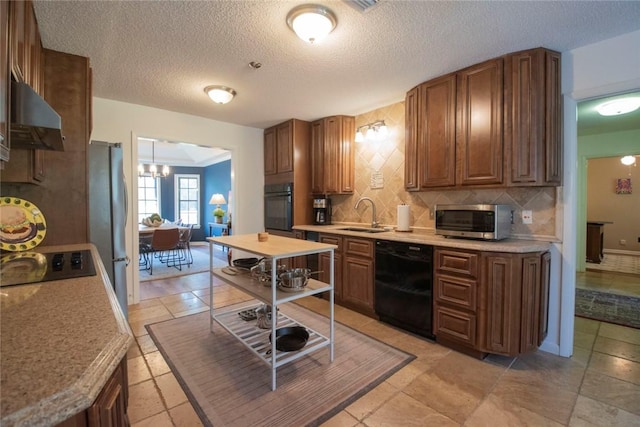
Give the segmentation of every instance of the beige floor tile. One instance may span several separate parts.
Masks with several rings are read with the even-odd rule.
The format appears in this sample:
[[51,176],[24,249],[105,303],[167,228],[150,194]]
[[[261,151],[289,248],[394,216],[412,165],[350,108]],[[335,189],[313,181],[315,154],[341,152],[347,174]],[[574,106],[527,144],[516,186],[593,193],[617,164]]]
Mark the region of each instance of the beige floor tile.
[[129,400],[128,413],[130,422],[133,424],[149,417],[160,413],[165,410],[165,408],[154,382],[152,380],[148,380],[141,383],[135,384],[129,387]]
[[145,321],[149,319],[153,319],[165,316],[170,314],[167,308],[163,305],[154,305],[154,306],[143,308],[129,313],[129,322],[133,323],[143,321]]
[[640,385],[640,363],[631,361],[625,359],[596,352],[594,352],[591,357],[590,362],[587,369],[596,372],[625,381]]
[[574,330],[594,335],[597,334],[598,330],[600,326],[600,322],[592,319],[589,319],[576,316],[574,326]]
[[590,350],[578,347],[574,347],[573,354],[571,357],[571,359],[577,362],[586,367],[587,366],[592,353],[592,350]]
[[430,426],[449,427],[460,426],[461,424],[450,419],[421,402],[403,393],[399,393],[371,415],[365,418],[364,425],[374,427],[381,426]]
[[127,359],[138,357],[142,355],[141,351],[135,339],[133,341],[129,348],[127,352]]
[[574,347],[577,347],[590,350],[592,349],[596,338],[596,334],[578,331],[576,330],[574,333]]
[[128,305],[128,312],[130,313],[141,310],[141,309],[148,308],[156,306],[161,306],[162,304],[160,300],[158,299],[151,299],[147,300],[142,300],[137,304]]
[[635,384],[591,371],[587,371],[579,394],[625,410],[640,416],[640,385]]
[[145,354],[153,352],[158,350],[152,338],[148,335],[144,335],[137,338],[136,339],[141,351],[141,354]]
[[135,321],[129,321],[129,324],[134,335],[134,337],[138,337],[148,335],[148,331],[146,330],[145,325],[150,324],[156,323],[161,321],[173,319],[173,316],[167,312],[167,314],[160,317],[143,320]]
[[345,409],[348,413],[358,420],[361,421],[380,407],[398,392],[398,390],[387,382],[383,382],[368,393],[350,405]]
[[495,427],[514,427],[519,426],[544,427],[559,427],[563,425],[547,418],[539,414],[513,404],[507,403],[491,393],[464,423],[465,427],[484,427],[488,426]]
[[187,402],[169,410],[170,415],[175,425],[181,427],[199,427],[203,426],[203,424],[190,403]]
[[163,375],[157,376],[155,378],[156,383],[159,388],[167,408],[172,408],[188,401],[187,397],[172,372]]
[[184,311],[180,311],[173,313],[176,318],[186,316],[203,312],[208,312],[209,310],[209,306],[204,305],[202,306],[197,308],[189,309]]
[[640,329],[636,329],[628,327],[613,324],[603,323],[602,324],[598,335],[601,336],[638,345],[640,345]]
[[137,422],[131,424],[131,427],[173,427],[174,425],[167,411],[163,411],[163,412]]
[[585,366],[569,358],[565,358],[541,351],[523,355],[516,360],[509,371],[510,375],[520,376],[523,380],[535,383],[549,383],[555,386],[563,388],[573,392],[577,392],[581,383],[585,370]]
[[146,381],[152,378],[151,372],[149,370],[146,361],[142,355],[133,359],[128,359],[127,364],[128,380],[130,385],[136,384],[141,382]]
[[640,416],[632,414],[628,412],[580,395],[577,400],[573,414],[570,421],[569,426],[596,426],[618,427],[640,426]]
[[358,421],[346,411],[342,411],[321,425],[321,427],[354,427],[359,425]]
[[159,351],[155,351],[144,355],[144,359],[145,358],[153,376],[155,377],[171,372],[170,368]]
[[426,367],[423,365],[414,364],[410,363],[391,376],[385,381],[397,389],[401,390],[421,375],[426,371]]
[[630,343],[622,341],[616,340],[601,336],[596,338],[593,350],[599,352],[622,358],[636,362],[640,362],[640,345]]

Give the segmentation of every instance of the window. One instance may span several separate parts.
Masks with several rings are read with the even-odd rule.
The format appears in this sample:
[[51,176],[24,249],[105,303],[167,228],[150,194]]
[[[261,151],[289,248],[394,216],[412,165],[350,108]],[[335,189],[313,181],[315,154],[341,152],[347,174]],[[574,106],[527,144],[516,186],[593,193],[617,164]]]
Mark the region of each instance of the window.
[[193,174],[175,174],[175,181],[176,207],[176,219],[181,219],[184,224],[200,224],[200,176]]
[[160,179],[147,176],[138,176],[138,222],[140,223],[145,218],[154,213],[162,214],[160,211],[160,193],[159,189],[160,185]]

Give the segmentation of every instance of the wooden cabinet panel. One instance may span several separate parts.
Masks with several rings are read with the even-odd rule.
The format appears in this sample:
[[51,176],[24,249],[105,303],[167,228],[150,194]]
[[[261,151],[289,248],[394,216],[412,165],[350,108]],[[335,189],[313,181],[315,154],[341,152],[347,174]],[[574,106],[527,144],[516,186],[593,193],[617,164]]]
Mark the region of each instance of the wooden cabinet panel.
[[45,152],[42,150],[33,150],[15,149],[11,152],[10,161],[2,172],[2,181],[5,183],[18,183],[39,184],[43,182],[45,178]]
[[478,278],[478,266],[479,254],[475,252],[471,252],[442,249],[438,248],[435,252],[435,265],[437,270],[459,275],[466,275],[474,278]]
[[538,331],[538,339],[537,346],[540,346],[548,334],[548,318],[549,298],[550,280],[551,256],[549,252],[545,252],[541,258],[540,298],[540,309]]
[[418,139],[419,170],[420,188],[426,188],[455,186],[456,142],[456,75],[452,74],[429,82],[420,86],[419,108]]
[[533,256],[524,257],[522,261],[522,285],[521,289],[522,295],[521,309],[520,342],[519,352],[523,353],[535,351],[538,346],[541,309],[541,288],[540,284],[541,276],[541,258],[537,253]]
[[264,131],[264,171],[265,175],[271,175],[285,173],[293,171],[293,121],[287,121]]
[[477,310],[477,285],[476,281],[472,280],[444,275],[436,275],[435,280],[435,296],[438,302],[456,306],[474,312]]
[[370,259],[345,255],[343,261],[342,297],[343,301],[373,312],[374,308],[374,301],[373,288],[374,274],[373,261]]
[[453,340],[472,347],[476,347],[476,316],[473,314],[444,307],[436,307],[434,317],[434,332],[437,337]]
[[348,255],[358,256],[363,257],[369,258],[373,258],[374,253],[375,241],[371,239],[361,239],[348,237],[344,237],[344,245],[343,252]]
[[458,89],[456,126],[457,124],[456,147],[458,182],[462,186],[471,185],[502,184],[503,178],[503,58],[498,58],[468,68],[457,73],[457,81]]
[[489,254],[486,258],[487,274],[485,286],[486,292],[486,308],[484,312],[486,316],[483,323],[485,344],[483,350],[500,354],[509,355],[517,351],[519,343],[518,339],[520,323],[520,291],[517,285],[517,274],[514,279],[514,268],[512,258],[501,254]]
[[276,131],[275,127],[264,130],[264,175],[272,175],[277,174],[277,148]]
[[10,153],[9,134],[10,112],[9,96],[10,90],[10,72],[9,49],[9,15],[10,13],[9,2],[1,0],[0,5],[0,100],[0,169],[3,169],[3,162],[8,160]]
[[561,133],[560,76],[560,54],[540,48],[517,53],[507,56],[505,88],[509,123],[506,127],[507,141],[510,141],[511,160],[510,185],[559,185],[561,181],[561,145],[562,137]]
[[420,87],[417,87],[407,92],[405,99],[405,189],[409,191],[415,191],[420,190],[418,175],[419,168],[418,145],[418,122],[419,118],[418,107],[418,99]]
[[332,116],[314,122],[311,129],[312,151],[312,192],[316,194],[353,194],[355,178],[354,164],[355,160],[355,148],[354,144],[355,132],[355,118],[350,116]]
[[[343,292],[342,269],[342,255],[337,252],[334,252],[334,295],[336,302],[341,301]],[[330,279],[330,255],[327,253],[322,253],[318,255],[319,259],[319,268],[321,272],[318,276],[318,280],[329,283]],[[327,299],[328,295],[326,295]]]
[[26,11],[30,4],[26,1],[10,1],[10,44],[11,66],[11,71],[15,79],[20,82],[25,82],[25,71],[27,66],[26,61]]

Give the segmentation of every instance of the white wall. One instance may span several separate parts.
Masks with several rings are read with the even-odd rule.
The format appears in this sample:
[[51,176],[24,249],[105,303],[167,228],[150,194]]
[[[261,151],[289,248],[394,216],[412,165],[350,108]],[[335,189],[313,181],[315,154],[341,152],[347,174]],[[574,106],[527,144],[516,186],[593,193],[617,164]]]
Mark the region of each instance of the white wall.
[[[137,232],[137,137],[142,136],[193,143],[198,145],[223,148],[232,151],[231,164],[232,186],[233,195],[234,231],[242,234],[263,231],[263,196],[264,174],[263,149],[263,129],[246,127],[179,113],[99,98],[93,98],[93,130],[91,139],[112,142],[122,142],[124,150],[124,168],[129,190],[129,208],[126,233],[127,255],[136,261],[138,255]],[[139,302],[139,285],[136,262],[132,262],[127,269],[127,280],[130,305]]]
[[555,283],[558,277],[552,269],[552,280],[551,299],[559,297],[559,309],[554,309],[555,303],[550,300],[549,336],[542,348],[549,351],[554,351],[557,345],[559,355],[570,356],[573,352],[573,342],[575,291],[577,220],[577,172],[578,168],[577,149],[577,101],[628,91],[640,89],[640,30],[562,53],[564,109],[564,184],[561,206],[563,213],[563,241],[560,247],[560,259],[554,258],[552,268],[560,268],[561,282]]

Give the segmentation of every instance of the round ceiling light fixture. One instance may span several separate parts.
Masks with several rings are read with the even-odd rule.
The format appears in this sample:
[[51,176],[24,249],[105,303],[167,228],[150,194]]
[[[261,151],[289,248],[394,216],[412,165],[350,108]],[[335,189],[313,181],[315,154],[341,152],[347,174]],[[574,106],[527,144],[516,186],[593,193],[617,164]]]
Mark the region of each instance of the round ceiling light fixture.
[[631,155],[628,155],[621,158],[621,162],[623,165],[630,166],[636,163],[636,157]]
[[287,14],[287,24],[301,39],[311,44],[318,42],[331,32],[337,26],[337,19],[334,13],[329,9],[321,5],[309,4],[296,7]]
[[632,112],[640,108],[640,97],[633,97],[629,98],[622,98],[606,102],[596,107],[596,109],[600,115],[607,116],[612,116],[624,114]]
[[210,97],[213,102],[220,104],[225,104],[229,102],[233,99],[236,94],[235,90],[229,87],[217,85],[213,85],[205,87],[204,92]]

